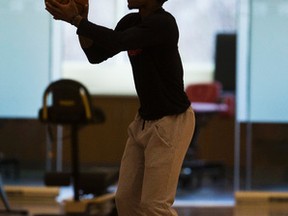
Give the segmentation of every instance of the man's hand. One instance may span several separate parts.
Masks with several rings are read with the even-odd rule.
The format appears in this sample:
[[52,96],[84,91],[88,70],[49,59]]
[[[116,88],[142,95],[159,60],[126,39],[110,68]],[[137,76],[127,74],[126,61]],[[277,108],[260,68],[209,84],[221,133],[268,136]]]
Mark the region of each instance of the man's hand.
[[73,1],[75,0],[68,0],[70,1],[66,4],[62,4],[60,3],[56,0],[45,0],[46,8],[47,11],[52,15],[55,20],[61,20],[71,23],[76,16],[79,15],[80,15],[75,2]]
[[83,9],[80,15],[84,18],[88,19],[89,8],[89,4],[90,3],[86,4],[83,6]]

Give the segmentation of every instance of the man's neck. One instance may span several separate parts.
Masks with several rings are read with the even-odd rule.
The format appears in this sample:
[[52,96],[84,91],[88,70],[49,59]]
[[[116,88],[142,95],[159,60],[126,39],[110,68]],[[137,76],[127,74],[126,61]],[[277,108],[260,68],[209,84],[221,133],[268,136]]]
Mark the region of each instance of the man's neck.
[[148,16],[153,13],[157,10],[161,8],[162,6],[159,4],[154,4],[152,5],[148,5],[144,7],[140,8],[139,7],[139,12],[142,18]]

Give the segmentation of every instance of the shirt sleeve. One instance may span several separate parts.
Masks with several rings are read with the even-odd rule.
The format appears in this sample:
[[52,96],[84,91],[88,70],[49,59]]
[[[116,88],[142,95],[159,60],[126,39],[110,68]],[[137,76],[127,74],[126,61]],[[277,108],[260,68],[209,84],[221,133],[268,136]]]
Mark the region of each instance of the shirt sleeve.
[[[169,16],[165,15],[154,15],[145,19],[137,25],[130,26],[125,17],[119,22],[115,30],[104,27],[93,23],[86,20],[82,20],[78,28],[77,33],[79,35],[92,39],[94,43],[93,47],[85,50],[84,51],[88,58],[92,56],[97,57],[99,61],[106,59],[122,51],[133,49],[146,48],[159,45],[166,43],[177,44],[178,40],[178,31],[177,26],[174,19]],[[97,54],[95,53],[97,49]]]

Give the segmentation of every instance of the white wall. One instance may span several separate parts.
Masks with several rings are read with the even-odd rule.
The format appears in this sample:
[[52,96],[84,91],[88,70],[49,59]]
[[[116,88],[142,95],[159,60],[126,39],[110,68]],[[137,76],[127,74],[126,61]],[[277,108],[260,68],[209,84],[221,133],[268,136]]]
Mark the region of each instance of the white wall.
[[[69,62],[65,61],[62,66],[62,77],[64,78],[75,79],[83,83],[88,89],[92,94],[105,95],[136,95],[132,74],[131,68],[129,64],[109,64],[109,62],[98,64],[100,65],[92,65],[87,62]],[[213,70],[212,66],[208,65],[197,65],[193,64],[189,65],[184,65],[185,74],[184,75],[184,84],[186,85],[191,83],[202,82],[211,82],[213,79]]]

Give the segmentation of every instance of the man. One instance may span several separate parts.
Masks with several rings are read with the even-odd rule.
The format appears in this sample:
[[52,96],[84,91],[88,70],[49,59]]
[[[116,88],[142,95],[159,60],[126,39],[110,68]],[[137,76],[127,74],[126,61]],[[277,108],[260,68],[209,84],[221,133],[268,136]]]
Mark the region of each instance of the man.
[[127,51],[132,66],[135,85],[140,104],[138,112],[134,120],[129,126],[128,131],[129,135],[121,163],[120,173],[116,198],[116,204],[119,216],[177,216],[176,211],[171,208],[175,197],[179,175],[184,157],[192,137],[195,123],[194,113],[190,107],[190,103],[184,91],[183,78],[183,70],[178,48],[178,28],[174,17],[163,9],[162,6],[166,0],[128,0],[128,9],[138,9],[138,13],[130,13],[121,19],[114,30],[87,21],[88,8],[84,14],[79,14],[73,0],[64,6],[53,0],[47,0],[46,9],[57,19],[68,22],[77,27],[77,32],[83,50],[91,63],[99,63],[113,56],[122,51]]

